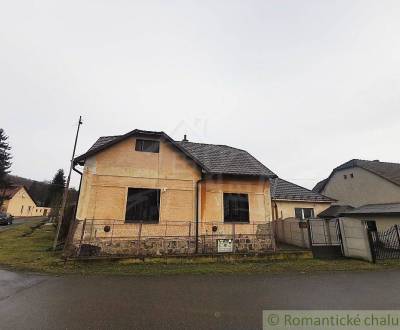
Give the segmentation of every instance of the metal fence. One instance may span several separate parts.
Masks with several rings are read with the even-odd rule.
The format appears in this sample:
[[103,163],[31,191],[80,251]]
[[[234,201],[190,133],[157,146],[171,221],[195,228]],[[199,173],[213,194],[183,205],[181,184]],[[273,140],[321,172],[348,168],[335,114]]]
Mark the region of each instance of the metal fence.
[[199,222],[198,227],[198,235],[196,235],[196,223],[188,221],[166,221],[158,223],[127,223],[117,220],[109,220],[92,219],[88,220],[75,220],[68,244],[69,254],[79,257],[114,256],[177,256],[198,254],[202,255],[229,254],[260,254],[273,251],[274,246],[271,222],[232,223],[218,222]]
[[372,251],[374,255],[374,258],[379,260],[386,259],[400,259],[400,233],[398,225],[394,225],[394,226],[384,231],[369,231],[370,238],[370,242],[372,246]]

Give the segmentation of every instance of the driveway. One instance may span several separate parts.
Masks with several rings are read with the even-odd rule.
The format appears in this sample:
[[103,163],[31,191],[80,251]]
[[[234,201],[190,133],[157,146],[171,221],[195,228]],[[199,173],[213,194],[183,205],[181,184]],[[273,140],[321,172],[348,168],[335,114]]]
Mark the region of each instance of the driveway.
[[28,222],[37,222],[46,219],[46,217],[23,217],[19,218],[15,218],[13,219],[13,223],[12,225],[0,226],[0,232],[3,231],[7,230],[11,228]]
[[64,276],[60,277],[20,274],[0,270],[0,311],[1,329],[179,329],[254,329],[261,328],[261,314],[263,309],[400,309],[400,296],[396,293],[400,291],[400,271],[378,272],[324,273],[312,275],[302,274],[268,275],[217,275],[145,277],[113,276]]

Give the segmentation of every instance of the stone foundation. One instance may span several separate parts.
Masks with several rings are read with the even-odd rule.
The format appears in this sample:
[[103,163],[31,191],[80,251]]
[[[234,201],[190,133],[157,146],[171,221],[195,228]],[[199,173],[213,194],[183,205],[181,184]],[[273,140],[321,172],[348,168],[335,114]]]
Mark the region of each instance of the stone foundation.
[[[95,239],[89,243],[84,243],[79,246],[75,245],[71,247],[69,254],[82,257],[95,256],[149,256],[153,257],[160,256],[191,255],[195,254],[196,245],[194,237],[178,237],[162,238],[157,237],[153,238],[143,238],[139,240],[115,240],[113,241],[101,239]],[[199,237],[198,250],[198,254],[218,254],[218,239],[227,239],[233,241],[233,253],[255,254],[264,253],[272,250],[272,241],[270,237],[262,234],[256,235],[237,235],[233,240],[232,236],[221,236],[215,237],[203,235]]]

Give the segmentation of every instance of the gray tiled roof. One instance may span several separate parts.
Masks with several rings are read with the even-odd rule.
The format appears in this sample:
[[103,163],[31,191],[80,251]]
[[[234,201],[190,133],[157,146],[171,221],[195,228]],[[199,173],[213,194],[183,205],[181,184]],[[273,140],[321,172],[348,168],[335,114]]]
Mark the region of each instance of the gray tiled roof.
[[396,163],[382,162],[377,160],[373,161],[356,159],[353,159],[335,168],[327,179],[323,180],[316,185],[312,190],[316,192],[321,192],[332,176],[332,175],[338,171],[355,167],[359,167],[364,169],[377,175],[395,184],[400,186],[400,164]]
[[210,174],[225,174],[238,175],[261,176],[275,176],[275,174],[255,158],[246,151],[228,146],[224,145],[219,145],[176,141],[176,143],[185,149],[189,153],[202,162],[209,170]]
[[390,203],[386,204],[370,204],[359,207],[355,209],[344,212],[341,214],[348,215],[354,215],[361,214],[365,215],[367,214],[378,215],[376,214],[396,215],[400,214],[400,203]]
[[[181,141],[175,141],[171,139],[164,132],[136,131],[142,135],[148,134],[164,136],[170,142],[192,159],[208,174],[240,175],[249,176],[254,176],[277,177],[274,173],[246,151],[228,146],[211,144],[197,143]],[[76,158],[75,161],[81,161],[90,155],[102,150],[115,142],[124,138],[124,136],[103,136],[98,139],[86,153]],[[130,136],[127,133],[125,137]]]
[[87,153],[95,150],[105,145],[110,142],[119,137],[120,136],[102,136],[88,149]]
[[318,217],[321,218],[335,218],[344,213],[345,212],[350,211],[354,209],[355,208],[349,205],[331,205],[330,207],[318,214]]
[[334,200],[330,198],[305,188],[284,180],[280,178],[276,178],[271,180],[271,195],[272,199],[283,200],[295,200],[304,201],[327,202],[333,202]]
[[312,190],[313,192],[317,192],[318,193],[322,192],[323,189],[328,181],[328,178],[327,178],[323,180],[322,180],[315,185]]

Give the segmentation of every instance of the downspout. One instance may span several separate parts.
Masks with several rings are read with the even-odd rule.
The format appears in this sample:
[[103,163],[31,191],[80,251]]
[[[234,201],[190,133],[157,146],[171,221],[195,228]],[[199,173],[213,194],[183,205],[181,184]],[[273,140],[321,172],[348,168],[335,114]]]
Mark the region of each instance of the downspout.
[[278,208],[277,204],[275,200],[272,200],[273,210],[273,220],[278,220],[279,217],[278,212]]
[[200,184],[203,180],[203,176],[202,174],[202,178],[196,181],[196,192],[195,197],[196,195],[195,202],[195,209],[196,213],[195,218],[195,225],[196,223],[195,230],[195,234],[196,238],[195,245],[195,254],[198,254],[198,249],[199,231],[199,208],[200,210],[199,201],[199,186]]
[[76,164],[74,162],[73,169],[74,171],[80,175],[80,181],[79,185],[78,194],[77,202],[74,213],[73,220],[71,221],[75,221],[76,219],[77,210],[80,196],[81,191],[81,187],[82,183],[83,173],[75,168]]

